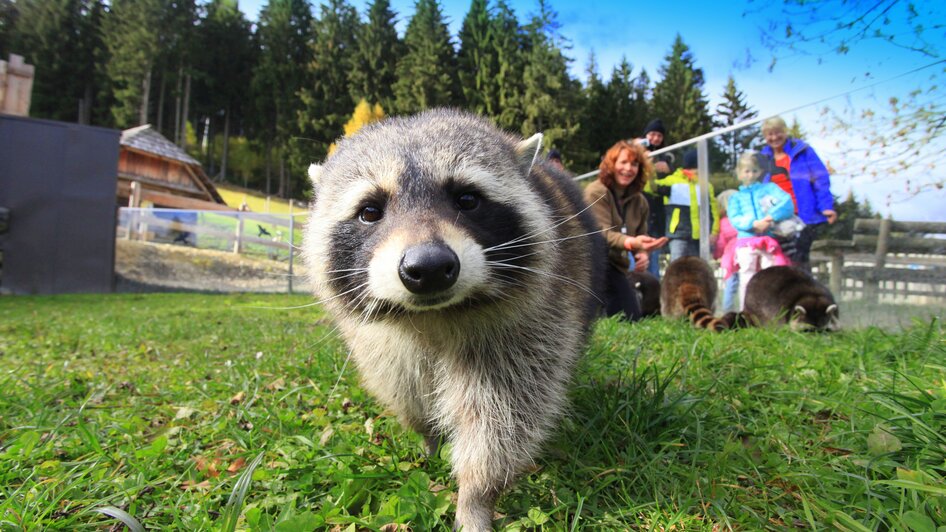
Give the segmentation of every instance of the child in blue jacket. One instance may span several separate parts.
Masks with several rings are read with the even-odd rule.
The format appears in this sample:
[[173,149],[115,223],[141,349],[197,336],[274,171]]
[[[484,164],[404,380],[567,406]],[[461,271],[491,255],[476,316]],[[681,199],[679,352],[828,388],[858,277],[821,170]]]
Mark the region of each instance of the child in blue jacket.
[[737,177],[741,184],[737,192],[729,199],[727,211],[730,223],[737,231],[737,239],[735,247],[735,260],[739,273],[739,291],[740,309],[744,308],[746,286],[754,274],[762,269],[776,265],[786,265],[790,263],[784,255],[771,230],[776,223],[791,218],[795,212],[792,197],[773,182],[762,183],[765,162],[758,152],[745,152],[740,158],[737,164]]

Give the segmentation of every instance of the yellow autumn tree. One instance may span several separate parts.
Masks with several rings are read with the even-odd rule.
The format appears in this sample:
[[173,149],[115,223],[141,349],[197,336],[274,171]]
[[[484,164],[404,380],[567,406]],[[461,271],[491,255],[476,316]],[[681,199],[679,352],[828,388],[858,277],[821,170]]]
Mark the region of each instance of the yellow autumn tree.
[[[347,137],[352,135],[364,126],[373,122],[381,120],[385,116],[383,108],[380,104],[371,105],[365,99],[361,99],[355,108],[352,117],[344,126],[344,135]],[[334,142],[329,146],[328,155],[330,156],[334,153],[336,146]]]

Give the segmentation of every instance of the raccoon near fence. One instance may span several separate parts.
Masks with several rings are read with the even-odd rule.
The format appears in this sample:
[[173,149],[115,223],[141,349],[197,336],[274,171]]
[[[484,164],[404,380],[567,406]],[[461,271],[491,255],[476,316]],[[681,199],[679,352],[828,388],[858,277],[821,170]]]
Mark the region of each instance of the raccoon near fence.
[[799,268],[790,266],[775,266],[762,270],[753,276],[746,289],[746,299],[743,313],[730,313],[725,316],[724,320],[738,327],[786,324],[794,330],[813,331],[836,331],[840,329],[839,309],[831,292],[807,272]]
[[452,443],[452,468],[459,490],[455,526],[469,532],[490,530],[496,498],[529,465],[564,409],[567,383],[601,299],[598,286],[606,248],[573,180],[537,160],[542,135],[523,140],[507,135],[482,118],[450,110],[434,110],[412,117],[393,118],[369,126],[343,141],[322,167],[311,167],[315,196],[303,251],[318,296],[335,318],[366,388],[398,415],[402,423],[423,434],[432,452],[442,437]]

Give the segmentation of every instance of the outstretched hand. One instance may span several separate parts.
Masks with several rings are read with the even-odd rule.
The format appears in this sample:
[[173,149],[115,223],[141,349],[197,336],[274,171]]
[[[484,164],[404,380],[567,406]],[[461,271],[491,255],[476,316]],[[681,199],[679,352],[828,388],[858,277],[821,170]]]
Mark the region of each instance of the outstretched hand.
[[625,242],[625,248],[629,250],[646,251],[651,251],[663,247],[670,240],[666,237],[655,238],[648,235],[640,235],[632,237],[628,237]]
[[826,217],[829,224],[834,224],[837,220],[838,216],[836,211],[828,209],[821,212]]

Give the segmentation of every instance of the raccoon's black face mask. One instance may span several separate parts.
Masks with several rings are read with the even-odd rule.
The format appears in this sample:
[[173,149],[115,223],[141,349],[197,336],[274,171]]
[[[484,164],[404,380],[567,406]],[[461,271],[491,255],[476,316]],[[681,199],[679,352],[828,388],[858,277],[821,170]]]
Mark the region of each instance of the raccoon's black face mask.
[[807,298],[795,307],[790,315],[789,322],[792,329],[808,332],[834,332],[840,330],[840,319],[837,305],[832,302],[813,298]]
[[334,298],[348,310],[372,319],[403,313],[427,312],[458,308],[473,308],[514,298],[530,288],[530,278],[545,274],[542,254],[548,252],[541,233],[553,223],[527,207],[537,200],[526,175],[532,163],[523,167],[513,144],[496,146],[495,136],[484,147],[471,146],[467,137],[463,151],[451,153],[449,139],[428,138],[421,142],[411,142],[409,131],[397,141],[362,154],[378,161],[374,167],[369,165],[353,154],[359,146],[342,143],[318,180],[316,209],[311,224],[323,224],[308,230],[306,254],[325,266],[318,281],[323,288],[321,295]]
[[476,186],[453,179],[442,182],[406,174],[398,181],[399,189],[393,194],[378,193],[366,197],[353,217],[337,223],[331,233],[329,262],[331,271],[352,273],[332,279],[332,292],[345,295],[350,305],[367,306],[380,299],[381,310],[393,311],[401,308],[414,311],[434,310],[461,303],[467,305],[486,302],[525,286],[530,268],[536,266],[534,239],[529,239],[521,215],[513,208],[495,201]]

